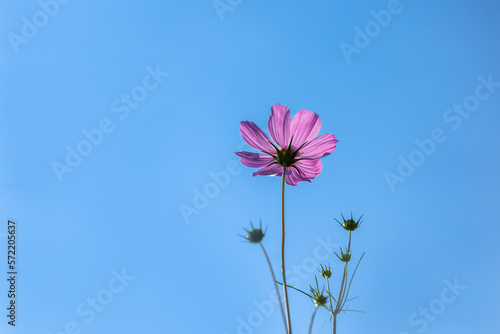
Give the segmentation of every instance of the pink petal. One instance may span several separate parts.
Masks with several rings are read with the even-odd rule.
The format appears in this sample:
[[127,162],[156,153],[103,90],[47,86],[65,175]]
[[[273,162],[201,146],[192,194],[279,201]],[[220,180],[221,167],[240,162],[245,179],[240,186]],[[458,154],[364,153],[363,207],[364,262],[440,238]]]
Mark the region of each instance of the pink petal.
[[323,167],[321,161],[318,159],[312,159],[310,160],[300,160],[294,163],[294,166],[300,171],[300,175],[302,178],[307,180],[316,178],[320,173]]
[[292,186],[297,186],[298,182],[305,181],[311,182],[306,178],[301,177],[297,170],[296,169],[292,167],[288,167],[286,172],[285,179],[286,183]]
[[319,116],[315,113],[308,110],[302,109],[295,115],[292,121],[291,126],[291,136],[293,136],[292,143],[292,149],[297,149],[303,144],[315,138],[319,133],[321,126],[321,122]]
[[266,154],[262,154],[244,151],[240,151],[242,152],[234,152],[242,159],[240,159],[242,163],[243,164],[248,167],[261,167],[266,166],[275,160],[275,158]]
[[280,148],[286,148],[290,140],[290,129],[291,121],[290,112],[288,108],[277,103],[277,104],[271,107],[271,114],[268,123],[268,127],[271,138],[278,144]]
[[264,167],[253,173],[253,176],[261,175],[268,176],[282,176],[283,171],[283,167],[277,164],[272,164],[272,165],[265,167]]
[[269,138],[257,125],[250,121],[242,121],[241,124],[240,129],[242,136],[245,141],[249,145],[253,148],[258,150],[262,152],[273,153],[277,152],[271,144]]
[[330,154],[334,151],[336,147],[336,143],[338,142],[333,134],[329,134],[327,133],[315,138],[303,146],[300,150],[297,155],[298,158],[319,159]]

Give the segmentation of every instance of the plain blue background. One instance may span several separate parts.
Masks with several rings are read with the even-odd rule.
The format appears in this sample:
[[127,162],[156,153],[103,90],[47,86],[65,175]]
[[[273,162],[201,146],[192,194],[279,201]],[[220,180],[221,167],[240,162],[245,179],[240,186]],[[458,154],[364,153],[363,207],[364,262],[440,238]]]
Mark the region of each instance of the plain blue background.
[[[269,226],[264,243],[279,274],[280,240],[280,178],[252,176],[253,169],[242,166],[233,152],[243,147],[238,122],[249,119],[266,130],[271,105],[278,102],[289,107],[293,115],[303,107],[321,115],[322,133],[334,133],[339,141],[335,153],[322,159],[324,168],[316,180],[286,189],[287,267],[303,271],[298,287],[307,291],[316,274],[311,268],[320,238],[345,246],[347,235],[333,221],[342,214],[364,215],[362,227],[353,235],[353,259],[366,252],[350,293],[355,299],[347,306],[366,313],[347,312],[338,317],[338,333],[497,333],[500,232],[497,209],[499,201],[500,87],[496,86],[460,124],[445,119],[454,104],[473,103],[480,77],[500,82],[500,7],[498,1],[401,1],[398,6],[388,1],[223,1],[227,9],[219,14],[211,1],[69,1],[55,7],[51,1],[8,1],[1,2],[0,83],[0,189],[1,203],[0,250],[5,260],[7,218],[18,222],[18,288],[16,329],[7,325],[6,261],[0,264],[1,333],[24,333],[70,333],[281,333],[284,329],[276,306],[272,312],[258,310],[272,291],[271,279],[260,249],[239,238],[249,220]],[[305,333],[315,306],[300,294],[291,293],[294,333]],[[88,154],[60,180],[53,168],[54,162],[66,165],[67,150],[79,147]],[[386,180],[387,172],[397,174],[401,159],[411,158],[419,164],[392,188]],[[427,141],[438,127],[446,137],[427,155],[420,154],[416,141]],[[96,145],[86,146],[83,132],[98,128],[103,119],[113,130],[95,138]],[[443,304],[441,292],[453,280],[466,287],[452,302]],[[152,90],[140,90],[148,69],[165,72]],[[338,289],[342,267],[331,252],[323,263],[332,263],[334,290]],[[77,311],[92,298],[104,303],[92,318]],[[330,333],[328,317],[324,310],[317,315],[314,333]],[[134,92],[140,99],[126,116],[122,96]],[[119,286],[114,274],[123,270],[132,277],[114,294],[108,285]],[[398,9],[380,26],[372,14],[389,8]],[[357,46],[357,52],[346,57],[340,45]],[[355,36],[365,28],[371,29],[366,40]],[[424,307],[433,310],[429,319],[419,314]],[[213,174],[221,177],[219,186],[214,186]],[[204,201],[198,193],[208,192],[211,197]],[[37,21],[36,31],[24,26]],[[44,6],[52,15],[40,13]]]

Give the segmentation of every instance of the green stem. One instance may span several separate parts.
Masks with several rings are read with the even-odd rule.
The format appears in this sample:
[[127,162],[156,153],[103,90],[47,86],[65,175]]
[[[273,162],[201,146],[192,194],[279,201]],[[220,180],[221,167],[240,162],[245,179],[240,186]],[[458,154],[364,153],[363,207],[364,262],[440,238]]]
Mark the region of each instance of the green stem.
[[348,268],[347,263],[345,263],[344,272],[344,273],[346,280],[345,280],[343,285],[341,288],[341,295],[339,299],[340,300],[338,310],[338,312],[339,314],[342,309],[342,307],[344,303],[345,294],[347,287],[347,280],[348,274],[347,270]]
[[348,248],[347,252],[350,253],[351,239],[351,231],[349,231],[349,237]]
[[[344,268],[344,273],[342,276],[342,282],[340,283],[340,287],[339,296],[337,299],[337,306],[335,306],[335,310],[333,313],[334,317],[333,324],[334,331],[333,333],[335,334],[336,318],[337,314],[339,314],[342,309],[342,299],[347,296],[345,296],[345,291],[347,287],[347,263],[346,261]],[[350,254],[351,250],[351,231],[349,231],[349,243],[347,247],[347,254]]]
[[309,334],[313,333],[312,332],[312,329],[314,320],[318,307],[319,306],[317,306],[314,311],[312,317],[310,326],[309,330]]
[[292,334],[291,322],[287,288],[286,278],[285,261],[284,248],[285,250],[285,215],[284,206],[285,184],[286,166],[283,170],[282,187],[282,240],[281,255],[281,259],[283,279],[284,294],[286,311],[287,317],[288,330],[288,334]]
[[347,263],[346,263],[343,274],[340,288],[339,295],[337,299],[337,303],[335,311],[334,310],[334,315],[338,314],[340,312],[341,300],[344,284],[346,278],[347,270]]
[[[348,276],[347,269],[347,261],[345,264],[345,272],[344,270],[346,280],[342,294],[342,295],[340,298],[340,304],[339,313],[342,308],[342,305],[345,303],[344,300],[347,296],[345,295],[347,288],[347,274]],[[348,244],[347,253],[350,254],[351,236],[351,231],[349,231],[349,240]]]
[[[332,303],[332,299],[330,291],[329,279],[327,277],[326,282],[327,280],[327,286],[330,304],[330,308],[333,313],[334,311]],[[335,334],[335,323],[334,321],[334,326],[333,333]]]
[[333,334],[336,334],[336,313],[333,317]]
[[277,293],[280,307],[282,315],[285,328],[285,332],[288,333],[288,330],[285,316],[284,311],[282,304],[281,298],[274,273],[272,266],[267,253],[262,243],[258,242],[261,247],[263,251],[268,264],[270,269],[273,280],[274,285]]

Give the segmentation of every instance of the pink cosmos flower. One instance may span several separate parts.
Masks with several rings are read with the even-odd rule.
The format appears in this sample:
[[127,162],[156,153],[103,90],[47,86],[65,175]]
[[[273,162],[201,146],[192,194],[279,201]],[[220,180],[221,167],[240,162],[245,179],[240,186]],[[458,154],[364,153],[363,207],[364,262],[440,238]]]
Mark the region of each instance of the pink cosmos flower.
[[329,133],[316,137],[319,133],[321,126],[319,115],[308,110],[302,109],[291,120],[289,108],[278,103],[271,107],[271,113],[268,123],[269,132],[273,141],[255,124],[250,121],[242,121],[240,129],[243,138],[249,146],[265,154],[242,151],[236,153],[241,159],[242,163],[248,167],[263,167],[252,175],[282,176],[285,169],[285,180],[287,184],[295,186],[302,181],[310,181],[321,173],[322,165],[319,159],[332,153],[336,147],[337,140],[334,135]]

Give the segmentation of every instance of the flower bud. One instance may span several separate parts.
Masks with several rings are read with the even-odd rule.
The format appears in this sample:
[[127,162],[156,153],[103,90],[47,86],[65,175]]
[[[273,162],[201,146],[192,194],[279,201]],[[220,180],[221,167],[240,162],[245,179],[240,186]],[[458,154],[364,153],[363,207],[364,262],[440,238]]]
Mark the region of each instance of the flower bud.
[[323,267],[323,265],[321,265],[321,270],[320,272],[323,278],[328,279],[330,278],[332,274],[330,266],[326,267],[328,266]]
[[320,306],[325,306],[327,302],[327,297],[322,293],[318,294],[315,294],[314,297],[314,302],[315,306],[319,307]]
[[310,284],[310,289],[314,303],[317,307],[326,305],[328,299],[327,298],[323,293],[323,291],[320,292],[317,278],[315,275],[316,287],[317,288],[313,288]]
[[261,242],[265,235],[265,233],[262,229],[262,222],[260,222],[260,226],[258,229],[254,227],[251,221],[250,220],[250,224],[252,229],[250,230],[244,229],[247,233],[247,237],[243,237],[248,241],[253,244],[257,244]]
[[341,254],[339,257],[339,255],[335,253],[336,255],[341,261],[346,263],[350,261],[351,257],[351,255],[349,251],[348,253],[346,249],[346,253],[343,253],[342,249],[339,250],[341,250]]
[[343,223],[342,223],[336,219],[335,219],[339,224],[339,225],[347,231],[353,231],[357,229],[361,224],[362,223],[361,218],[364,216],[362,215],[356,222],[353,218],[352,212],[351,214],[351,218],[346,220],[342,214],[342,217]]

